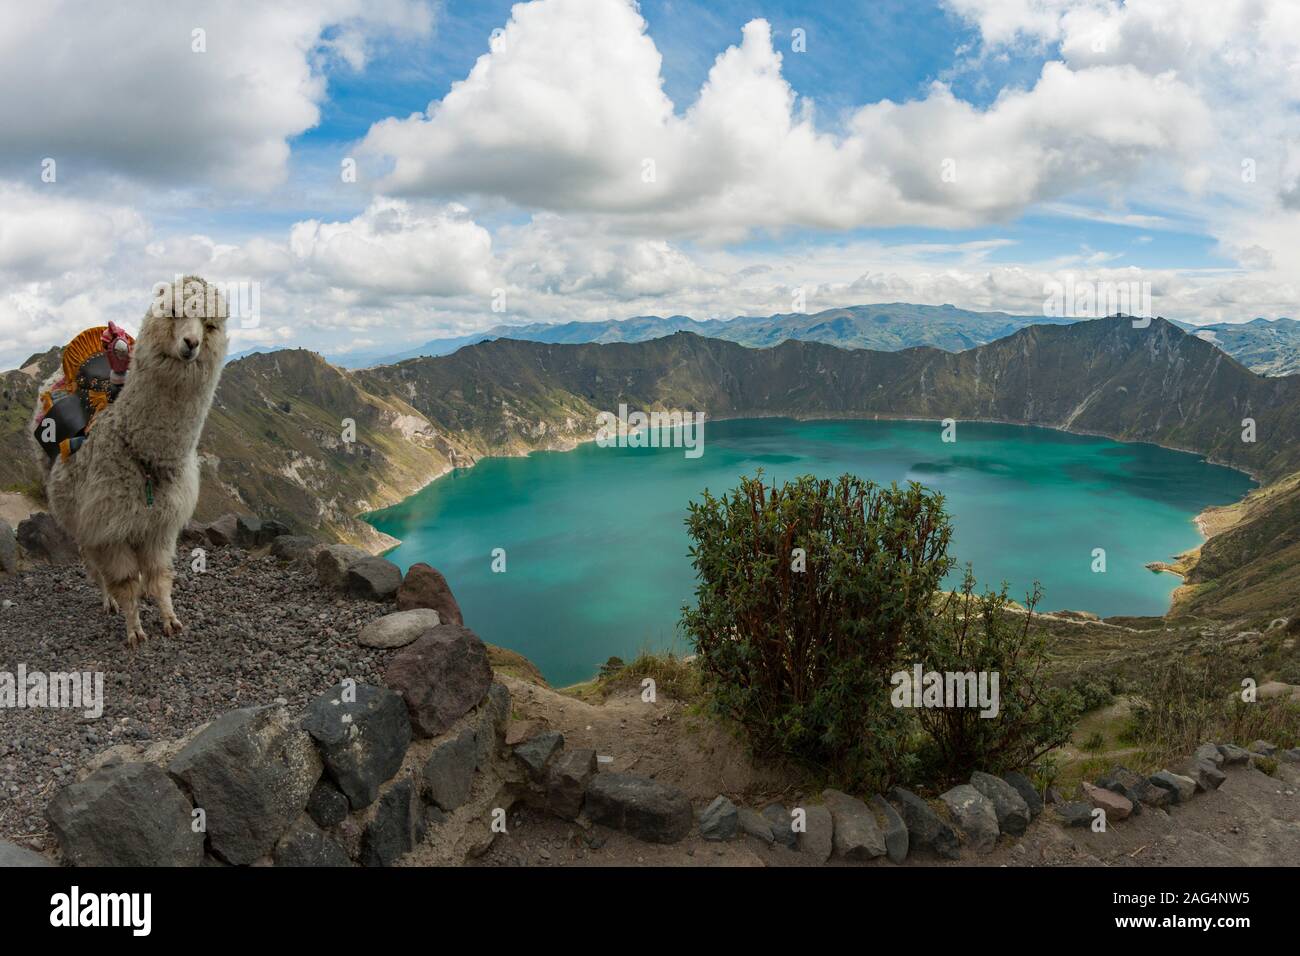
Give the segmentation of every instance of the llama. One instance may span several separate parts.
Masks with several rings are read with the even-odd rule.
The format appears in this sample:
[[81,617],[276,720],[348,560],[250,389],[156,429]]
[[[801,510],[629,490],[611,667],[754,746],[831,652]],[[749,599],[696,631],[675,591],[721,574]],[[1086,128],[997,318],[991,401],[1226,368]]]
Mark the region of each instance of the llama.
[[52,516],[77,542],[90,577],[101,589],[106,613],[122,612],[128,648],[148,639],[140,620],[140,601],[149,595],[158,605],[164,634],[172,636],[183,628],[172,604],[173,565],[178,535],[193,513],[199,493],[197,446],[214,395],[227,350],[226,305],[214,286],[189,275],[169,286],[164,284],[144,318],[121,393],[113,403],[99,413],[82,446],[72,456],[55,458],[45,481]]

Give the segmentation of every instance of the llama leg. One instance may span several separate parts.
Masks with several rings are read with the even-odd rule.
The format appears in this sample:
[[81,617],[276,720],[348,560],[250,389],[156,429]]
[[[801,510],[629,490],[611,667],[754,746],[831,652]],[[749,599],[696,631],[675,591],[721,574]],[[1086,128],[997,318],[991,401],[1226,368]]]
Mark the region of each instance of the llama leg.
[[162,620],[164,634],[171,637],[183,630],[183,625],[175,613],[171,596],[174,574],[170,565],[151,565],[144,571],[143,578],[144,589],[157,603]]
[[97,569],[109,598],[119,606],[125,620],[125,635],[127,646],[132,649],[147,638],[140,621],[139,604],[142,590],[139,563],[136,554],[127,547],[119,546],[88,551],[88,557]]
[[117,602],[110,593],[105,578],[97,566],[87,559],[86,564],[88,575],[92,583],[100,589],[102,598],[102,607],[105,614],[114,615],[120,612]]

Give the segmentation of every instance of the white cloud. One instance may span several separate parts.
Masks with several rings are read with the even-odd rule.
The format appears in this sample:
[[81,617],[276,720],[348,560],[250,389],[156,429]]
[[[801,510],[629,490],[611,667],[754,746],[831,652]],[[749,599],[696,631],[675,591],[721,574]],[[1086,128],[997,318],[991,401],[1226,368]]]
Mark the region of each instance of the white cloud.
[[[777,230],[800,225],[837,229],[908,224],[963,226],[1002,220],[1043,199],[1062,196],[1086,186],[1125,184],[1154,163],[1177,164],[1195,154],[1207,138],[1208,117],[1193,91],[1174,75],[1151,75],[1130,65],[1100,65],[1078,70],[1050,61],[1031,90],[1007,90],[987,110],[974,107],[937,82],[918,102],[866,104],[850,119],[848,135],[840,138],[818,131],[812,110],[800,103],[784,76],[767,21],[754,20],[743,27],[741,43],[718,56],[696,103],[679,117],[661,90],[660,58],[636,9],[620,0],[538,0],[516,6],[497,49],[479,58],[469,76],[421,115],[378,122],[364,139],[363,150],[393,162],[382,188],[405,195],[489,195],[528,207],[624,218],[637,229],[733,240],[756,228]],[[646,159],[654,161],[654,182],[646,182]]]
[[[420,0],[331,0],[310,4],[276,4],[250,0],[227,0],[218,4],[186,0],[140,0],[108,6],[91,0],[48,0],[42,3],[6,4],[0,44],[0,164],[37,182],[43,157],[56,159],[61,181],[76,181],[101,170],[152,183],[214,185],[249,192],[269,191],[284,179],[290,138],[317,124],[327,85],[316,48],[331,48],[353,68],[364,65],[367,39],[396,30],[426,35],[432,27],[432,13]],[[206,52],[194,52],[194,30],[205,30]],[[327,27],[339,30],[332,43],[321,44]]]

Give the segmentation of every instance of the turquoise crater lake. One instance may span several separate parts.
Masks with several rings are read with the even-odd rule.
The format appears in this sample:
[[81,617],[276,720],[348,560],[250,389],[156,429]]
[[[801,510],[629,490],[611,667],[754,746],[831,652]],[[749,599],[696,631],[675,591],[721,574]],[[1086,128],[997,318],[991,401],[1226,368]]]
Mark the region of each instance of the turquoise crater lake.
[[[680,448],[601,448],[590,442],[571,451],[486,459],[469,469],[453,471],[394,507],[365,516],[373,526],[403,541],[388,557],[405,569],[417,561],[428,562],[447,576],[468,624],[485,640],[523,653],[557,686],[588,679],[610,655],[631,659],[641,648],[690,650],[676,630],[681,604],[693,599],[694,575],[687,555],[686,504],[707,488],[716,495],[735,487],[738,477],[762,469],[768,479],[786,480],[805,473],[831,478],[847,471],[882,484],[914,480],[943,493],[955,529],[950,553],[961,563],[971,562],[980,584],[1008,581],[1016,600],[1038,579],[1045,590],[1043,609],[1082,609],[1105,615],[1163,615],[1178,579],[1143,567],[1197,545],[1201,539],[1192,519],[1204,507],[1238,500],[1253,484],[1246,475],[1190,454],[1039,428],[959,422],[956,443],[943,443],[938,422],[758,419],[708,422],[702,457],[688,459]],[[492,572],[492,552],[499,547],[506,552],[506,572]],[[1092,572],[1094,548],[1106,550],[1106,573]]]

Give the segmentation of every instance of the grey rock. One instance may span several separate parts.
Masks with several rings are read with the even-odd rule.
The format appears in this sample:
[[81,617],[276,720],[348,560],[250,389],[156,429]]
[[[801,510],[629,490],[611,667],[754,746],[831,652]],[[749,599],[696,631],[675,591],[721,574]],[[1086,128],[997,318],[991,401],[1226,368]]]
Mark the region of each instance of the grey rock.
[[979,852],[987,852],[993,848],[999,835],[997,816],[992,803],[971,785],[958,785],[940,795],[940,799],[948,808],[954,820],[966,836],[971,846]]
[[355,684],[355,701],[344,700],[345,686],[337,685],[308,704],[303,726],[315,741],[331,778],[346,796],[354,811],[375,802],[381,784],[392,777],[400,767],[411,739],[411,729],[406,706],[401,697],[390,689]]
[[204,835],[192,826],[192,806],[173,780],[153,763],[129,762],[102,768],[80,782],[69,785],[55,795],[46,813],[65,860],[76,866],[199,866],[204,857]]
[[833,848],[835,853],[844,859],[865,860],[885,855],[887,848],[873,812],[864,801],[835,789],[828,789],[822,792],[823,805],[831,812],[833,824]]
[[334,544],[323,547],[316,553],[315,562],[318,583],[323,587],[339,590],[343,589],[346,582],[348,569],[357,561],[369,557],[368,553],[354,546],[343,544]]
[[1015,789],[1025,803],[1030,813],[1031,819],[1035,819],[1042,811],[1044,805],[1043,800],[1033,783],[1024,773],[1012,770],[1002,775],[1002,779]]
[[281,560],[297,562],[304,561],[316,545],[314,539],[308,536],[300,535],[283,535],[275,538],[271,545],[270,553],[274,557]]
[[563,752],[553,760],[547,771],[546,794],[547,810],[564,819],[572,820],[577,818],[581,812],[587,788],[597,772],[596,752],[592,749],[576,749]]
[[367,647],[386,649],[401,648],[413,642],[428,629],[439,626],[440,622],[437,611],[426,609],[414,609],[407,611],[400,611],[377,618],[363,627],[358,636],[358,643]]
[[1267,757],[1271,757],[1275,755],[1278,749],[1277,745],[1267,741],[1261,740],[1256,740],[1250,744],[1248,749],[1253,753],[1260,754]]
[[343,849],[336,841],[327,835],[306,815],[294,822],[278,842],[273,852],[273,864],[278,867],[350,867],[352,863]]
[[1001,778],[976,770],[971,777],[971,785],[992,803],[1000,831],[1015,836],[1023,835],[1032,819],[1028,805],[1015,788]]
[[1277,754],[1278,758],[1285,762],[1292,763],[1300,762],[1300,747],[1296,747],[1281,751]]
[[216,547],[227,547],[235,544],[238,530],[239,516],[232,513],[221,516],[204,527],[204,533],[209,543]]
[[1195,782],[1198,790],[1206,792],[1217,789],[1226,781],[1226,775],[1210,759],[1193,757],[1184,768],[1185,775],[1192,778]]
[[799,852],[819,863],[824,863],[829,859],[834,849],[834,819],[829,809],[821,805],[804,807],[804,830],[797,832]]
[[17,540],[13,527],[6,521],[0,518],[0,573],[11,574],[17,572]]
[[273,519],[263,519],[253,534],[251,547],[260,547],[271,544],[279,538],[291,535],[291,529],[281,522]]
[[446,740],[439,742],[432,750],[422,772],[422,793],[442,810],[450,812],[463,805],[470,798],[476,761],[476,745],[473,731],[467,728]]
[[263,522],[259,517],[251,515],[238,515],[236,521],[234,532],[234,543],[241,548],[250,550],[265,542],[259,540],[262,533]]
[[873,796],[869,802],[884,838],[888,858],[895,863],[901,863],[906,859],[909,849],[909,836],[907,826],[898,811],[882,796],[878,794]]
[[738,825],[741,832],[759,839],[766,844],[773,844],[775,840],[772,823],[759,813],[750,808],[742,807],[738,809]]
[[7,841],[0,840],[0,868],[37,867],[53,867],[54,863],[44,856],[29,849]]
[[505,739],[505,734],[510,712],[510,695],[508,690],[503,684],[493,683],[489,688],[487,696],[480,706],[479,720],[475,730],[476,740],[476,768],[482,770],[487,767]]
[[425,833],[426,818],[411,779],[402,779],[393,784],[380,798],[376,810],[363,835],[360,862],[367,867],[380,867],[391,866],[419,843]]
[[927,802],[915,794],[901,787],[892,787],[888,793],[889,800],[895,806],[907,827],[910,847],[929,850],[946,859],[958,859],[960,855],[960,842],[955,830],[934,811]]
[[468,628],[446,624],[427,631],[411,644],[399,650],[391,659],[385,672],[385,684],[400,694],[406,703],[412,727],[417,736],[434,737],[444,732],[484,699],[492,682],[492,671],[483,642]]
[[775,843],[793,850],[798,847],[798,835],[793,828],[793,819],[789,811],[784,806],[773,804],[764,808],[760,814],[771,826],[772,837]]
[[1056,805],[1056,810],[1062,817],[1069,827],[1090,827],[1093,820],[1093,808],[1091,804],[1083,801],[1072,801]]
[[1244,748],[1231,744],[1220,744],[1217,748],[1222,756],[1224,765],[1238,765],[1247,763],[1250,756],[1250,752]]
[[1194,794],[1197,786],[1196,781],[1188,777],[1173,773],[1167,770],[1162,770],[1148,777],[1149,782],[1170,792],[1172,803],[1177,804],[1184,803],[1190,800]]
[[513,750],[515,756],[524,766],[534,780],[542,780],[549,763],[555,755],[561,751],[564,745],[563,735],[554,731],[545,731],[534,736],[527,740],[516,745]]
[[666,844],[678,842],[690,832],[693,822],[693,815],[689,798],[678,788],[650,779],[622,773],[598,773],[588,786],[584,806],[586,815],[592,822],[623,831],[643,841]]
[[322,828],[330,828],[343,822],[347,817],[350,809],[348,799],[331,781],[323,779],[317,783],[308,799],[306,810],[314,822]]
[[16,530],[16,541],[29,558],[45,561],[55,564],[69,564],[79,561],[79,550],[74,540],[48,513],[38,512],[21,521]]
[[204,811],[210,851],[231,864],[246,865],[271,851],[292,822],[302,813],[322,772],[322,761],[309,736],[292,723],[288,710],[280,705],[239,709],[220,716],[185,746],[168,765],[168,772],[185,786],[196,806]]
[[1117,764],[1095,782],[1097,786],[1125,796],[1133,805],[1133,814],[1141,813],[1141,807],[1163,808],[1171,802],[1171,795],[1169,791],[1153,784],[1146,778]]
[[1224,757],[1217,746],[1211,743],[1204,743],[1196,748],[1192,756],[1193,760],[1210,762],[1216,767],[1221,766],[1224,761]]
[[699,824],[701,836],[709,841],[725,841],[734,837],[738,828],[738,812],[735,804],[724,795],[719,795],[701,811]]
[[365,600],[384,601],[394,600],[402,581],[401,570],[390,561],[381,557],[365,557],[352,562],[347,569],[345,580],[346,591],[352,597]]

